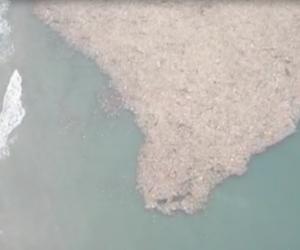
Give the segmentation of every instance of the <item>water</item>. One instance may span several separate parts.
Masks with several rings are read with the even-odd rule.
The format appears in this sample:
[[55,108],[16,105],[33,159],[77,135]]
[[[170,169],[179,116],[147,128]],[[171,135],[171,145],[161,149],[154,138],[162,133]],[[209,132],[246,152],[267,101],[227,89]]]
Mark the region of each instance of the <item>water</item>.
[[118,117],[108,117],[101,108],[96,92],[107,89],[108,78],[99,71],[92,61],[71,49],[55,34],[30,15],[30,6],[22,6],[18,3],[10,9],[10,22],[13,32],[11,36],[15,51],[5,64],[0,65],[0,99],[3,100],[8,82],[16,68],[22,77],[22,103],[26,112],[22,122],[11,134],[8,139],[15,138],[9,146],[10,155],[0,161],[0,249],[7,250],[150,250],[199,250],[254,250],[300,250],[299,234],[300,230],[300,200],[298,192],[300,188],[300,155],[297,150],[300,146],[300,135],[296,134],[251,161],[249,170],[245,176],[231,179],[215,191],[205,212],[189,216],[182,214],[172,217],[166,217],[143,209],[142,202],[135,188],[135,165],[138,152],[143,140],[141,133],[134,124],[133,115],[125,111]]

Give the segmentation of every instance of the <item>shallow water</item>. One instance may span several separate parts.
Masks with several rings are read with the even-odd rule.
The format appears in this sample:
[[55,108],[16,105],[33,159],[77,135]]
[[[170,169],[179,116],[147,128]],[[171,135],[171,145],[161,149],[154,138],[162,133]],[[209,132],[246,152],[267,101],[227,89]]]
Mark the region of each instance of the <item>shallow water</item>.
[[297,148],[300,148],[300,135],[296,134],[251,161],[249,171],[242,178],[232,178],[215,191],[205,212],[189,216],[181,214],[174,217],[165,217],[160,214],[144,210],[141,199],[135,189],[135,165],[138,152],[143,140],[141,133],[134,124],[133,114],[123,111],[119,117],[108,117],[101,107],[98,92],[107,89],[109,79],[99,71],[93,62],[67,46],[54,32],[44,26],[30,14],[30,8],[17,3],[10,9],[10,22],[13,31],[12,38],[15,49],[14,53],[7,63],[0,66],[0,97],[2,101],[10,76],[17,68],[23,79],[23,93],[22,100],[26,115],[21,125],[13,131],[10,137],[14,139],[10,146],[10,156],[0,160],[0,249],[7,250],[143,250],[157,249],[190,250],[251,250],[255,249],[272,250],[300,250],[300,240],[298,236],[300,230],[300,198],[298,192],[300,188],[300,155]]

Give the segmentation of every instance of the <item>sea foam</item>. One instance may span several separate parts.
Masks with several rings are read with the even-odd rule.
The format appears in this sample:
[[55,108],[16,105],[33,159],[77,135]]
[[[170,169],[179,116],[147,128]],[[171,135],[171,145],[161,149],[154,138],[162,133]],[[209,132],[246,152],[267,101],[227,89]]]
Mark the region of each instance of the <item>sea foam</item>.
[[18,71],[15,69],[11,77],[4,96],[3,102],[3,106],[2,111],[0,115],[0,159],[4,157],[9,155],[8,139],[10,134],[14,129],[20,125],[25,115],[25,109],[23,108],[21,99],[22,93],[22,79]]
[[0,63],[1,63],[5,62],[8,57],[13,53],[14,49],[13,45],[10,38],[11,28],[6,18],[5,19],[10,3],[8,0],[0,0]]

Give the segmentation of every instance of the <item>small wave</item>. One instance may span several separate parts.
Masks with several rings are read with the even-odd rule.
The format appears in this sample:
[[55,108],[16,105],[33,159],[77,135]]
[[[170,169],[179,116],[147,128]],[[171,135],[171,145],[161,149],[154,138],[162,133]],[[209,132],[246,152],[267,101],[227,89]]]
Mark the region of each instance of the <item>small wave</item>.
[[10,79],[3,101],[3,106],[2,111],[0,115],[0,159],[4,157],[9,155],[8,140],[10,134],[14,129],[20,125],[25,115],[25,110],[22,105],[21,99],[22,93],[22,79],[18,71],[16,69]]
[[10,2],[7,0],[0,0],[0,61],[1,63],[5,62],[8,57],[12,54],[14,50],[13,45],[10,38],[11,28],[8,22],[5,18],[6,15],[9,7]]

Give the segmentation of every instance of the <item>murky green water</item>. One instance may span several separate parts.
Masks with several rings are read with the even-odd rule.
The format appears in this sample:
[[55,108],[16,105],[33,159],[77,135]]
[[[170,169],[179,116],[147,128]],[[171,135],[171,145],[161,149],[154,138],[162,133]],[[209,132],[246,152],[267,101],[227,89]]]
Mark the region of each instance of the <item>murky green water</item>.
[[138,151],[143,139],[141,133],[134,124],[133,115],[125,111],[118,118],[109,118],[102,109],[96,94],[107,86],[108,78],[99,71],[93,62],[66,46],[59,37],[31,16],[28,8],[12,8],[10,16],[14,31],[13,38],[16,51],[7,65],[2,65],[0,69],[0,95],[3,99],[5,87],[13,70],[17,68],[23,78],[23,101],[26,111],[26,115],[21,126],[14,131],[15,141],[10,147],[10,156],[0,163],[0,250],[170,250],[300,250],[300,153],[300,135],[296,134],[252,160],[250,169],[244,177],[231,179],[215,191],[206,211],[192,216],[180,214],[174,217],[166,217],[143,209],[141,200],[135,189],[135,167]]

